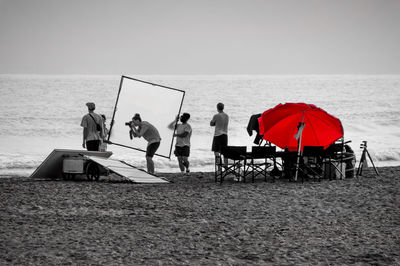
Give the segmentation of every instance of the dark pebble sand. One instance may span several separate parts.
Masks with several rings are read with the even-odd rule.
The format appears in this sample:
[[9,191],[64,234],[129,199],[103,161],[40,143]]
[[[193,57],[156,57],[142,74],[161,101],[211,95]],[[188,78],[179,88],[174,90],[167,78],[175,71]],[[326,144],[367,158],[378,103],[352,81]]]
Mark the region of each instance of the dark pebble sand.
[[296,183],[278,180],[274,183],[258,180],[254,183],[238,183],[228,180],[221,185],[214,183],[213,173],[192,173],[189,178],[174,174],[163,174],[175,183],[155,185],[134,184],[110,177],[102,178],[99,182],[51,180],[35,180],[20,177],[0,178],[0,265],[104,264],[163,265],[400,265],[400,167],[379,168],[382,177],[376,177],[371,169],[364,170],[364,177],[342,180]]

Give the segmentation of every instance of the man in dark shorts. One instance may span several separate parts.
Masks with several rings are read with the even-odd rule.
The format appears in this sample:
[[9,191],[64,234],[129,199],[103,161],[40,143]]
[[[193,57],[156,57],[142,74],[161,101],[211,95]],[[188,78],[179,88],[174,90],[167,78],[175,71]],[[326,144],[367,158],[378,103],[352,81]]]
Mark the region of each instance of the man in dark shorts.
[[[214,115],[211,121],[210,122],[210,126],[215,126],[214,136],[212,146],[212,151],[214,151],[216,162],[219,166],[219,161],[221,157],[221,153],[222,149],[228,145],[228,132],[229,116],[223,111],[224,109],[224,104],[222,103],[218,103],[217,105],[217,109],[218,113]],[[227,165],[227,160],[225,157],[224,160],[225,165]]]
[[178,116],[175,121],[171,122],[168,127],[172,130],[176,127],[176,132],[173,137],[176,137],[176,142],[174,154],[176,155],[181,173],[184,174],[186,169],[186,174],[189,174],[190,171],[189,166],[189,162],[188,158],[190,154],[190,140],[192,133],[192,129],[189,123],[187,123],[190,117],[190,113],[183,113],[180,118],[181,124],[177,122],[179,118]]
[[140,114],[136,114],[132,119],[131,126],[131,130],[130,132],[131,136],[141,138],[139,137],[143,137],[148,143],[146,151],[147,173],[154,174],[154,166],[153,157],[160,145],[161,138],[157,129],[153,125],[146,121],[141,120]]

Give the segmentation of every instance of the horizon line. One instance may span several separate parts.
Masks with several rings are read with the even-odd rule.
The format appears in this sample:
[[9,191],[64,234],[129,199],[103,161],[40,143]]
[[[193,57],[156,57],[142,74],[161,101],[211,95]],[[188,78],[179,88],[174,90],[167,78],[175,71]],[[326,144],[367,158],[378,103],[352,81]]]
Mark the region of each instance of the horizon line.
[[52,74],[36,73],[0,73],[1,76],[393,76],[400,75],[400,73],[381,73],[373,74],[369,73],[361,74],[362,73],[354,74],[148,74],[132,73],[128,74],[124,73],[118,74],[76,74],[78,73],[72,74],[58,74],[50,73]]

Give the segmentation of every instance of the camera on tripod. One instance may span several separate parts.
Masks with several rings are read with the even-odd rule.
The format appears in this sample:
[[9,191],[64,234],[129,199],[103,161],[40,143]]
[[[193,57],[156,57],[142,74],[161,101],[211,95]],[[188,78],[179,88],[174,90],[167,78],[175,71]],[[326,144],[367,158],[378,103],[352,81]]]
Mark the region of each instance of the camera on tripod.
[[360,145],[360,149],[368,148],[367,147],[367,141],[362,141],[362,143]]
[[356,177],[361,176],[362,174],[362,170],[364,165],[366,165],[366,167],[368,167],[367,162],[367,158],[369,158],[370,162],[371,162],[376,174],[379,176],[379,173],[374,164],[369,152],[367,148],[367,141],[362,141],[362,143],[360,145],[360,149],[362,149],[362,155],[361,155],[359,167],[358,166]]

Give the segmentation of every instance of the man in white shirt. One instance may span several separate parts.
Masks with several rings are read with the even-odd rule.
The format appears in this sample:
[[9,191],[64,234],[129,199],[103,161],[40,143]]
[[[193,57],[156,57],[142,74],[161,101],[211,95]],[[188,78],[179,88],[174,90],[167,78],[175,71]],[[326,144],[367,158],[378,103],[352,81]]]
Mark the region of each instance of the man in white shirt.
[[190,113],[183,113],[180,118],[181,124],[178,124],[179,117],[174,121],[170,123],[168,127],[173,130],[176,124],[176,132],[173,137],[176,137],[176,142],[174,154],[177,156],[179,166],[182,174],[184,174],[186,169],[187,175],[190,171],[188,158],[190,154],[190,139],[192,134],[192,130],[191,126],[187,122],[190,117]]
[[[212,151],[214,151],[217,165],[218,164],[221,157],[221,153],[222,149],[228,145],[228,132],[229,116],[223,111],[224,109],[224,104],[222,103],[218,103],[217,105],[217,109],[218,113],[214,115],[211,121],[210,122],[210,126],[215,126],[214,136],[212,146]],[[224,158],[225,165],[227,165],[227,160],[228,159]]]

